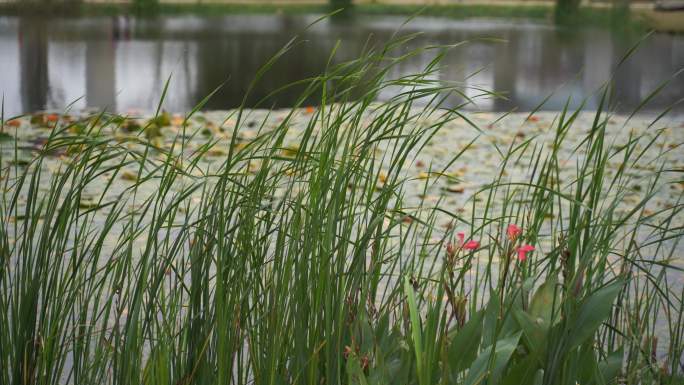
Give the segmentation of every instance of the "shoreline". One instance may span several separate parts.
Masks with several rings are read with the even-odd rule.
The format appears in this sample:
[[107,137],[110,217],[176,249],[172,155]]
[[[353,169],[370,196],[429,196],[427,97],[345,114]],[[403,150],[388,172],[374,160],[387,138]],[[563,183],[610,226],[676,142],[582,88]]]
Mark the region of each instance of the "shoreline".
[[[9,16],[37,15],[46,14],[65,16],[112,16],[128,14],[137,14],[143,16],[160,16],[184,14],[205,15],[256,14],[272,13],[283,14],[294,14],[329,13],[335,11],[327,2],[321,1],[298,0],[257,2],[248,3],[230,0],[195,3],[180,1],[165,1],[141,8],[130,2],[113,2],[87,1],[78,5],[68,4],[57,4],[49,5],[0,1],[0,15]],[[418,5],[409,1],[360,2],[351,8],[350,15],[404,15],[408,17],[414,15],[443,17],[448,19],[487,18],[501,18],[528,19],[552,21],[554,16],[554,3],[546,1],[505,1],[484,2],[475,0],[455,3],[436,2],[428,5]],[[659,27],[664,31],[684,32],[684,22],[678,24],[678,20],[684,21],[684,13],[674,16],[675,22],[671,23],[672,15],[668,13],[666,23],[662,22],[661,12],[655,12],[650,5],[637,4],[630,7],[630,13],[607,4],[599,3],[583,5],[573,20],[569,20],[566,26],[571,29],[574,24],[584,24],[606,26],[613,28],[643,30]]]

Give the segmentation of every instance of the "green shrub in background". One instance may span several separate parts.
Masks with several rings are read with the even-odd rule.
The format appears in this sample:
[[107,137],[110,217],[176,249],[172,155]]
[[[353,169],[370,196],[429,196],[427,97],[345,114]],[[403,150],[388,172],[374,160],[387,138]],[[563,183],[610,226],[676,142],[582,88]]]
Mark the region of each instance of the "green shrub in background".
[[159,5],[159,0],[133,0],[133,9],[138,12],[148,13],[151,12],[155,12],[159,9],[160,3]]
[[346,9],[350,8],[353,4],[352,0],[329,0],[330,4],[333,9]]

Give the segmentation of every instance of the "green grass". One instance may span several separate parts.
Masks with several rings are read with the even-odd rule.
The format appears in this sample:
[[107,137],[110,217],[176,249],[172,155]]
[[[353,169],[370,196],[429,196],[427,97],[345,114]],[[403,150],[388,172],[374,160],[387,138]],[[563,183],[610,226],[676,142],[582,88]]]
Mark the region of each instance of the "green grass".
[[[444,47],[399,51],[410,37],[400,37],[384,50],[369,50],[356,60],[331,67],[306,83],[301,102],[314,94],[319,103],[302,131],[297,149],[285,145],[298,105],[272,129],[256,123],[257,137],[245,142],[238,134],[248,123],[249,110],[239,109],[229,117],[234,130],[228,145],[211,140],[197,149],[187,144],[203,130],[188,124],[204,102],[191,111],[169,147],[157,146],[152,125],[166,124],[160,108],[138,135],[117,136],[128,118],[103,113],[83,121],[53,124],[48,141],[26,166],[3,159],[0,212],[0,384],[538,384],[681,383],[683,292],[668,280],[681,271],[673,261],[683,229],[672,224],[683,208],[681,201],[652,214],[645,207],[676,171],[657,167],[641,169],[645,151],[655,143],[651,135],[631,135],[625,145],[615,146],[608,135],[610,83],[602,89],[603,101],[591,126],[576,126],[580,111],[563,111],[550,127],[552,146],[540,146],[532,136],[500,149],[500,173],[472,197],[473,215],[466,218],[441,201],[407,205],[407,185],[416,182],[407,170],[436,132],[467,114],[442,106],[444,93],[462,93],[461,89],[432,80]],[[400,79],[386,79],[388,71],[410,56],[433,49],[437,57],[420,72]],[[559,155],[572,129],[584,132],[571,167],[563,164]],[[638,202],[625,211],[619,209],[637,173],[648,180]],[[375,103],[378,92],[397,85],[406,90],[387,102]],[[202,159],[218,147],[226,153],[210,170],[202,166]],[[477,250],[458,247],[458,231],[483,243]],[[523,243],[537,246],[532,258],[520,262],[514,250]],[[57,170],[45,168],[53,153],[70,154]],[[18,141],[3,141],[4,153],[19,159]],[[504,171],[514,166],[528,170],[526,179],[512,179]],[[524,230],[516,239],[506,237],[506,227],[513,222]],[[420,184],[437,183],[446,170],[435,169]],[[571,180],[559,180],[561,166],[576,169]],[[289,45],[258,73],[277,69],[277,60]],[[135,173],[124,189],[117,189],[125,172]],[[452,219],[454,227],[443,228],[438,218]],[[608,162],[620,161],[623,166],[609,173]],[[463,152],[455,152],[448,164],[458,161]]]

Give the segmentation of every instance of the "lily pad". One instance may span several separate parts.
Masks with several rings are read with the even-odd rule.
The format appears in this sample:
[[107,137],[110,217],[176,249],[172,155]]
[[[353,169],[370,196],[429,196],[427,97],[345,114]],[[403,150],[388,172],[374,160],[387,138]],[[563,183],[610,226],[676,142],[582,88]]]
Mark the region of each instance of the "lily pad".
[[92,209],[97,207],[98,206],[97,202],[92,199],[87,198],[83,198],[79,203],[79,208],[84,209]]
[[27,166],[30,164],[30,160],[24,159],[17,159],[10,161],[11,166],[12,165],[21,166]]
[[144,130],[145,135],[147,139],[157,138],[162,136],[161,130],[160,126],[155,123],[151,123],[146,126]]
[[130,171],[123,171],[121,175],[121,179],[129,181],[138,181],[138,177],[137,173]]
[[445,187],[445,190],[452,193],[462,194],[465,190],[465,186],[461,184],[452,184],[454,185],[449,185]]
[[121,128],[128,132],[133,132],[140,131],[142,127],[141,126],[136,120],[132,119],[125,119],[121,124]]

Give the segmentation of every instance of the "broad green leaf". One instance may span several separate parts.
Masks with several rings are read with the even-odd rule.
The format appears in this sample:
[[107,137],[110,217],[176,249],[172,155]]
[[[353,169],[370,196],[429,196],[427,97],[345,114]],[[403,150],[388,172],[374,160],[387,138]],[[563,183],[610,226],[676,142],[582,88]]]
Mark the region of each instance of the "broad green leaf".
[[[559,292],[556,287],[557,285],[557,279],[555,275],[551,275],[536,291],[531,301],[529,311],[530,316],[535,320],[539,319],[543,320],[547,328],[555,323],[558,319],[560,304]],[[556,318],[552,321],[552,316]]]
[[611,353],[607,356],[605,360],[599,362],[598,367],[604,382],[603,383],[608,385],[617,383],[617,377],[619,374],[622,367],[623,358],[624,354],[622,347],[617,350]]
[[533,384],[535,383],[535,379],[539,370],[539,365],[535,357],[529,354],[528,356],[511,365],[505,376],[500,383],[503,385],[510,385]]
[[457,373],[462,371],[471,366],[472,362],[476,359],[482,333],[482,322],[484,315],[484,311],[479,311],[471,316],[471,317],[463,326],[463,327],[454,334],[453,338],[450,338],[448,353],[449,363],[452,373]]
[[572,350],[582,344],[588,339],[592,337],[605,319],[609,316],[612,305],[615,299],[624,286],[624,280],[618,280],[603,287],[592,294],[584,300],[579,309],[570,333],[570,344],[568,350]]
[[372,367],[367,378],[368,384],[391,384],[406,383],[405,379],[401,381],[397,378],[404,366],[399,358],[394,358],[388,361],[383,360],[379,358],[376,358],[373,369]]
[[482,346],[487,346],[491,345],[494,341],[495,336],[497,332],[497,327],[500,311],[500,306],[498,292],[492,291],[490,294],[490,299],[485,312],[484,321],[484,327],[482,335]]
[[575,374],[574,382],[582,384],[594,384],[595,380],[598,376],[598,369],[596,355],[593,348],[585,346],[576,352],[572,352],[569,356],[574,358],[573,362],[577,364],[575,370],[569,371],[569,375]]
[[485,379],[488,385],[495,385],[499,383],[501,376],[518,344],[522,331],[511,336],[497,341],[495,346],[490,346],[484,349],[473,363],[469,370],[464,385],[471,385],[482,384]]
[[524,338],[528,347],[533,355],[540,360],[546,355],[547,339],[547,325],[540,319],[542,318],[533,319],[531,315],[519,309],[514,309],[513,314],[523,332]]

